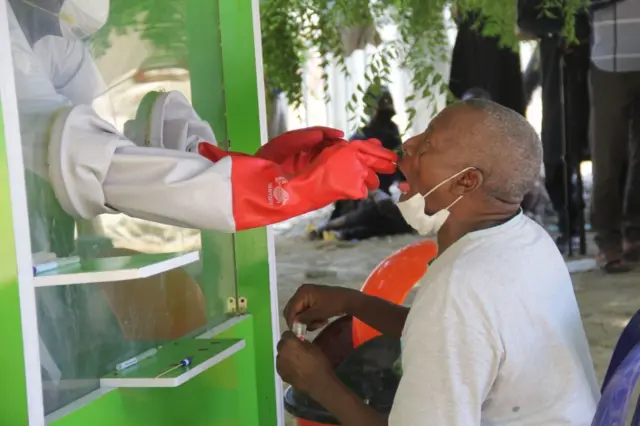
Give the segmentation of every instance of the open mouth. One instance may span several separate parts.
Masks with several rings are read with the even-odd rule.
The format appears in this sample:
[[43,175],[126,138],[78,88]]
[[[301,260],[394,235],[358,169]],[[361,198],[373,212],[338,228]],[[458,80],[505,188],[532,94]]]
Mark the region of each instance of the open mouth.
[[411,188],[408,182],[404,181],[398,184],[398,188],[403,194],[407,194],[410,193],[411,189]]

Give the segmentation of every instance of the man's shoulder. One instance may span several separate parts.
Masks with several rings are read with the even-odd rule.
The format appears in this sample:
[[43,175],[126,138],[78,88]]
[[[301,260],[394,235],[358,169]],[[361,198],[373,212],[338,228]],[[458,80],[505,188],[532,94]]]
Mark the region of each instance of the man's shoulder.
[[427,277],[440,282],[448,282],[448,291],[454,291],[458,288],[469,291],[479,285],[485,293],[491,287],[499,288],[515,281],[528,281],[543,273],[548,274],[550,270],[563,271],[566,267],[562,258],[553,241],[546,231],[531,219],[523,215],[518,224],[507,229],[496,229],[496,232],[488,232],[484,234],[472,235],[459,241],[434,262],[428,272]]

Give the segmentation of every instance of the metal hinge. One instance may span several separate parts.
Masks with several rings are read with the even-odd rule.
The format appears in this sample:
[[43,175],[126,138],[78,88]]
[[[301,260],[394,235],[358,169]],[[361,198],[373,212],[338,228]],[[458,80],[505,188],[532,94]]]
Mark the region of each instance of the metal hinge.
[[233,297],[229,297],[227,300],[227,313],[246,313],[247,309],[247,297],[239,297],[237,300]]

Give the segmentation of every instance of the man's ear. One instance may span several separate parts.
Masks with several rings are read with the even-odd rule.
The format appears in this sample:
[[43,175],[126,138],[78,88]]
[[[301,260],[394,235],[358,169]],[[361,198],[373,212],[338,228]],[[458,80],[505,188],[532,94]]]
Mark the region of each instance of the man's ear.
[[481,171],[477,169],[469,169],[461,174],[456,178],[454,180],[454,185],[453,191],[456,195],[460,196],[464,196],[469,194],[473,192],[481,186],[483,182],[484,177]]

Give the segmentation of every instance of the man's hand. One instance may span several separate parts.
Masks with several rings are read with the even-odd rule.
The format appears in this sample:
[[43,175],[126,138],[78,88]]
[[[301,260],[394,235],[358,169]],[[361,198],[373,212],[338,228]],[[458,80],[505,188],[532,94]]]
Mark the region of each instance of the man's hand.
[[291,327],[294,321],[300,322],[307,325],[309,332],[325,326],[330,318],[345,314],[349,303],[350,298],[354,297],[354,293],[359,294],[361,293],[354,290],[341,287],[337,287],[311,284],[303,284],[286,304],[283,315],[289,327]]
[[277,347],[276,368],[283,381],[290,384],[295,389],[305,393],[320,404],[337,417],[341,424],[345,426],[388,426],[385,417],[363,403],[362,399],[346,387],[335,375],[328,360],[319,348],[308,342],[299,340],[293,333],[288,331],[283,334]]
[[284,382],[289,383],[292,387],[313,397],[317,388],[322,388],[324,382],[335,379],[331,366],[328,360],[318,347],[309,342],[299,340],[291,331],[287,331],[282,334],[281,339],[277,346],[276,367],[278,373]]

